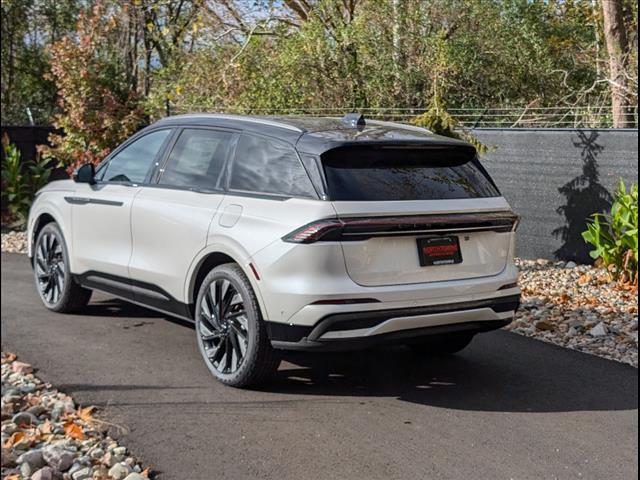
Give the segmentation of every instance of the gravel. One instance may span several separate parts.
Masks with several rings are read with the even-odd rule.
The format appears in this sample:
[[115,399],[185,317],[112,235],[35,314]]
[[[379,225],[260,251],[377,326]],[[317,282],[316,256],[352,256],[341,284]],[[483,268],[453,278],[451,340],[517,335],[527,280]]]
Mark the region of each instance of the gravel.
[[572,263],[552,262],[545,260],[520,260],[516,261],[520,270],[520,284],[523,293],[522,306],[515,319],[506,329],[530,337],[638,367],[638,288],[623,286],[610,282],[605,269]]
[[23,254],[27,252],[27,236],[26,232],[22,231],[12,231],[8,232],[1,232],[1,252],[18,253],[23,253]]
[[[553,262],[546,260],[528,260],[516,259],[521,272],[520,281],[523,293],[523,304],[514,322],[506,328],[516,333],[638,367],[638,288],[625,288],[610,282],[606,270],[570,262]],[[26,233],[16,231],[2,234],[2,252],[26,253]],[[62,404],[54,413],[54,419],[65,410]],[[29,385],[23,385],[21,389],[29,389]]]
[[[123,458],[128,449],[106,434],[110,425],[96,417],[96,409],[92,407],[79,408],[74,404],[73,399],[37,378],[30,365],[17,361],[14,354],[1,352],[2,372],[1,432],[2,456],[1,477],[7,480],[121,480],[126,478],[148,480],[153,476],[149,469],[144,469],[134,457]],[[24,385],[33,385],[34,389],[26,394],[23,390]],[[57,408],[58,417],[54,418],[51,413]]]

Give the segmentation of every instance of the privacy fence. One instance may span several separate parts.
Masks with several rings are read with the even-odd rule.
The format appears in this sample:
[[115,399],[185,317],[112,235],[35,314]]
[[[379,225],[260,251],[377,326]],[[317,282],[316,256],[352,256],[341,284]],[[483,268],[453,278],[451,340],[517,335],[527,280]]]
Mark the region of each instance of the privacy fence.
[[[471,131],[491,150],[482,158],[484,163],[513,207],[523,218],[518,234],[518,255],[527,258],[556,258],[581,262],[590,262],[589,249],[582,240],[581,233],[585,228],[585,219],[594,212],[605,212],[610,207],[612,193],[621,178],[630,184],[638,181],[638,134],[636,130],[581,129],[521,129],[479,128]],[[21,151],[25,160],[35,158],[36,145],[45,143],[51,127],[1,127]],[[65,175],[59,170],[56,175]]]

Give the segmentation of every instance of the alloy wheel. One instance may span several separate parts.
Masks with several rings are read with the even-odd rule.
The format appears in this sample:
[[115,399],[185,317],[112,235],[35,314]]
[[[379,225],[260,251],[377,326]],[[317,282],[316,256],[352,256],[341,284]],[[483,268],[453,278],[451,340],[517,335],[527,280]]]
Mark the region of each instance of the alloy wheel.
[[63,292],[66,281],[65,266],[65,262],[62,245],[55,234],[47,232],[40,238],[36,249],[35,262],[35,266],[37,281],[40,293],[45,302],[51,305],[57,304]]
[[201,301],[199,314],[198,333],[203,345],[206,358],[216,371],[222,374],[231,374],[237,371],[240,367],[246,354],[248,345],[248,319],[243,298],[234,285],[228,279],[215,279],[209,286]]

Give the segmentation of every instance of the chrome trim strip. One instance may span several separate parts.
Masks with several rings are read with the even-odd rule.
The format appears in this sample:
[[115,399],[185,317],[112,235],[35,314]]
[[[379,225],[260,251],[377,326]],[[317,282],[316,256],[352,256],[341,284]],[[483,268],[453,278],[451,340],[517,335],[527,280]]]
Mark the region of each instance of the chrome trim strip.
[[124,204],[123,202],[98,199],[94,198],[69,196],[65,196],[64,198],[67,203],[78,205],[95,204],[99,205],[112,206],[123,206]]

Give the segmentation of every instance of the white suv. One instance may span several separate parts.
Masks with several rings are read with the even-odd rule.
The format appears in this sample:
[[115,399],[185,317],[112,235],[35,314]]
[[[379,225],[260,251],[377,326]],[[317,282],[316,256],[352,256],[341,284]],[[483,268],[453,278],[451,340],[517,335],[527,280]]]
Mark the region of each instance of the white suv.
[[503,327],[511,321],[521,299],[513,260],[515,231],[518,219],[478,160],[475,149],[467,143],[437,136],[418,127],[370,121],[352,113],[343,119],[287,117],[246,117],[200,114],[166,118],[137,133],[94,169],[92,165],[81,166],[73,180],[53,182],[40,191],[31,209],[28,227],[30,256],[40,297],[47,308],[60,312],[80,311],[95,290],[194,322],[199,349],[211,373],[225,385],[248,386],[260,382],[278,368],[280,350],[341,350],[399,341],[423,352],[452,353],[464,348],[476,333]]

